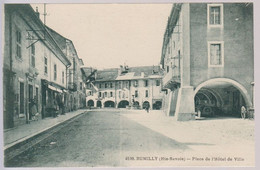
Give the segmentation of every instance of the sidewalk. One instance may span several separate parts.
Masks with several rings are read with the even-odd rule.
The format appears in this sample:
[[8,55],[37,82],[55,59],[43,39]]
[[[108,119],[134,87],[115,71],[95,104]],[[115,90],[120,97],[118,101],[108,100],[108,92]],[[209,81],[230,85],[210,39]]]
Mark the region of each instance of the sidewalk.
[[13,146],[16,144],[21,142],[34,136],[51,128],[74,117],[87,111],[86,109],[82,109],[75,111],[66,113],[65,115],[59,115],[58,117],[54,118],[50,117],[50,118],[41,119],[37,121],[33,121],[29,123],[31,124],[26,124],[16,127],[12,129],[8,129],[4,131],[4,150]]

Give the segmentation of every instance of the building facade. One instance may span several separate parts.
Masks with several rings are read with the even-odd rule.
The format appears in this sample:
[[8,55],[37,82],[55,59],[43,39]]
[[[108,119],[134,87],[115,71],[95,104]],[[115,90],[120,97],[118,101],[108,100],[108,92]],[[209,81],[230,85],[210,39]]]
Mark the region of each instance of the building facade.
[[[7,4],[3,6],[5,11],[4,30],[4,48],[3,71],[3,96],[4,124],[4,128],[10,128],[21,124],[28,123],[32,120],[31,108],[33,103],[36,103],[37,111],[40,115],[41,118],[52,116],[54,109],[60,113],[65,113],[64,106],[67,101],[66,96],[68,92],[67,74],[68,70],[73,64],[68,57],[62,47],[62,45],[53,35],[48,27],[40,20],[38,11],[35,12],[29,4]],[[84,88],[80,91],[84,94]],[[81,60],[81,66],[83,63]]]
[[110,69],[101,70],[97,70],[94,75],[95,79],[94,81],[87,84],[87,106],[98,107],[103,108],[103,107],[126,108],[133,108],[140,109],[146,107],[148,104],[151,109],[161,109],[163,101],[163,96],[164,92],[161,91],[161,81],[162,77],[161,72],[159,66],[145,66],[141,67],[125,67]]
[[232,116],[239,117],[241,107],[245,105],[248,109],[253,107],[254,79],[253,30],[253,3],[248,3],[178,3],[173,5],[164,36],[161,61],[162,66],[164,70],[163,87],[167,92],[165,106],[166,115],[175,116],[177,120],[187,120],[194,119],[195,112],[200,112],[205,115],[213,115]]
[[80,68],[84,66],[83,59],[79,58],[75,47],[72,41],[61,35],[54,30],[48,27],[47,27],[49,31],[54,38],[58,43],[62,50],[66,55],[71,64],[67,68],[66,72],[63,75],[67,77],[66,81],[67,87],[66,95],[64,96],[65,100],[65,111],[67,112],[75,110],[82,108],[86,106],[85,97],[86,99],[85,90],[85,82],[86,78],[84,72],[85,71]]

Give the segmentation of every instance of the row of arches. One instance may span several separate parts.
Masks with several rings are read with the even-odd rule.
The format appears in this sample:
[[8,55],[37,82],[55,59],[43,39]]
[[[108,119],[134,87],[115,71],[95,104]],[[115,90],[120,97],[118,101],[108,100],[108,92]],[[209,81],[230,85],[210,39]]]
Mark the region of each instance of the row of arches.
[[[115,103],[116,102],[108,100],[110,101],[108,101],[104,102],[103,106],[101,101],[96,101],[96,107],[100,107],[98,108],[105,107],[115,107]],[[130,105],[129,101],[125,100],[123,100],[119,102],[117,108],[125,108],[129,106]],[[153,105],[153,109],[161,109],[162,105],[162,102],[160,101],[156,101]],[[151,107],[149,102],[148,101],[144,101],[142,105],[142,107],[143,109],[148,106],[149,108]],[[92,99],[88,100],[87,105],[87,106],[92,107],[94,107],[94,102]],[[134,106],[140,106],[139,102],[137,101],[135,101],[134,104]]]

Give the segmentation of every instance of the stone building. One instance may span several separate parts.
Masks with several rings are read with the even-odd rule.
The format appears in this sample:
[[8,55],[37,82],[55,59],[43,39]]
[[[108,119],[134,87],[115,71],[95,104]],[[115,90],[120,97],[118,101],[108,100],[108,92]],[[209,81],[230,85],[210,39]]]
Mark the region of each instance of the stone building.
[[200,112],[205,116],[209,115],[230,116],[239,117],[241,107],[245,105],[248,109],[253,108],[254,80],[254,60],[253,37],[253,3],[175,3],[172,8],[164,36],[161,60],[162,67],[164,70],[163,87],[167,92],[165,106],[166,115],[175,116],[177,120],[187,120],[194,119],[194,112]]
[[77,109],[85,107],[86,105],[85,98],[86,100],[85,89],[85,82],[86,78],[84,72],[85,71],[80,68],[84,66],[83,59],[79,58],[75,47],[72,41],[61,35],[54,30],[48,27],[47,28],[51,34],[58,43],[63,52],[65,53],[71,64],[71,65],[68,66],[67,71],[65,74],[67,78],[66,84],[67,84],[66,99],[66,111],[70,111],[77,110]]
[[[42,111],[42,105],[47,101],[52,101],[56,96],[56,92],[62,92],[62,90],[66,88],[66,76],[63,76],[66,71],[66,68],[71,64],[56,42],[46,29],[45,25],[39,18],[39,13],[35,12],[29,4],[6,4],[4,7],[5,12],[4,25],[4,59],[3,70],[4,74],[3,78],[4,116],[4,124],[5,128],[11,127],[28,122],[31,120],[30,106],[33,98],[36,100],[38,112],[44,117],[44,113]],[[47,99],[43,102],[42,87],[43,82],[48,89]]]
[[[49,28],[40,20],[38,11],[35,12],[29,4],[4,4],[4,10],[5,14],[3,23],[4,31],[3,82],[3,96],[4,128],[10,128],[21,124],[28,123],[32,120],[32,115],[31,110],[33,100],[36,104],[37,110],[41,118],[53,116],[54,111],[60,113],[65,112],[70,102],[69,99],[70,93],[68,89],[69,80],[67,79],[70,67],[74,67],[77,73],[75,80],[76,86],[79,87],[77,98],[76,109],[83,107],[85,99],[84,75],[80,67],[83,65],[83,61],[76,56],[76,61],[72,60],[67,54],[66,47],[68,46],[67,41],[70,41],[70,45],[73,43],[69,40],[65,39],[65,43],[54,35],[51,29]],[[78,96],[81,96],[80,100]]]
[[151,109],[161,109],[163,100],[163,96],[164,92],[161,91],[161,81],[162,77],[161,72],[159,66],[145,66],[141,67],[126,67],[98,70],[93,75],[95,81],[87,83],[87,105],[95,107],[107,107],[124,108],[128,107],[137,108],[142,108],[149,104]]

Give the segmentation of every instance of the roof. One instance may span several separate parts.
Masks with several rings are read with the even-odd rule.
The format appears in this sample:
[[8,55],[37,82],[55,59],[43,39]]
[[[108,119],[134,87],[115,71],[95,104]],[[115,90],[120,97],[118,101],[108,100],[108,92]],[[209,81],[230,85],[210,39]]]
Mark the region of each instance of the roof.
[[118,68],[110,68],[112,69],[97,70],[96,77],[96,81],[111,81],[116,80],[116,79],[118,75]]
[[129,67],[129,71],[127,72],[131,73],[129,72],[134,72],[134,76],[137,77],[141,76],[143,72],[144,76],[144,77],[148,77],[152,75],[160,75],[161,71],[160,73],[160,66],[139,66],[137,67]]
[[54,30],[47,26],[46,27],[47,29],[52,36],[58,44],[64,53],[66,53],[66,39],[68,39],[64,37],[58,33]]
[[95,70],[97,70],[91,67],[82,67],[81,69],[83,70],[86,75],[87,76],[91,75],[91,73]]
[[[160,68],[160,66],[140,66],[136,67],[129,67],[127,72],[120,74],[119,75],[120,68],[112,68],[100,70],[97,70],[96,74],[96,78],[95,81],[106,81],[125,80],[134,80],[138,79],[155,78],[161,78],[162,76],[162,72]],[[94,69],[90,67],[84,67],[83,69],[86,74],[86,75],[90,75],[91,73]]]
[[46,41],[44,41],[44,44],[51,49],[58,59],[66,65],[70,65],[71,64],[69,60],[66,57],[66,56],[48,29],[47,30],[44,24],[41,20],[36,14],[34,10],[31,6],[30,4],[5,4],[5,8],[9,11],[10,10],[11,11],[15,10],[16,11],[24,18],[24,22],[29,25],[31,30],[41,30],[36,32],[35,33],[38,38],[40,38],[44,37]]
[[72,41],[69,39],[63,36],[51,28],[47,26],[46,27],[47,29],[52,36],[55,40],[63,52],[63,53],[67,54],[67,43],[69,43],[69,46],[70,44],[73,50],[76,55],[77,59],[78,58],[81,65],[84,65],[83,60],[79,58],[75,47]]
[[128,68],[128,72],[124,73],[119,75],[116,80],[126,80],[137,79],[154,78],[161,78],[162,73],[160,67],[161,66],[140,66],[136,67],[130,67]]

